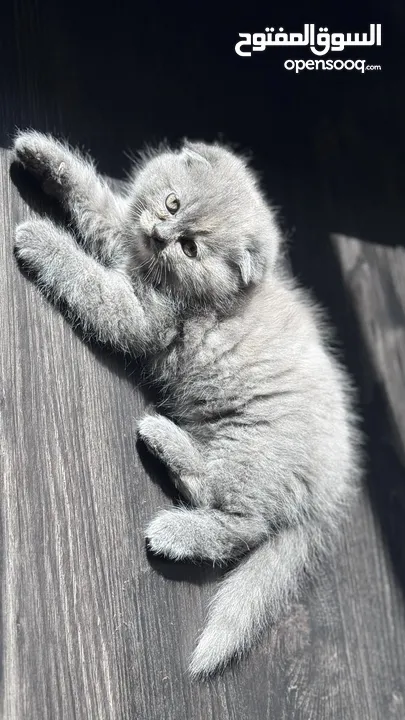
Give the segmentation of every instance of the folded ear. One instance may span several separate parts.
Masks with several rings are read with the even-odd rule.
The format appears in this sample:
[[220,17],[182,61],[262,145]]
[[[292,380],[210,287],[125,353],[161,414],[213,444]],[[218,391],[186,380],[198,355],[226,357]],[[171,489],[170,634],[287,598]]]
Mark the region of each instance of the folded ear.
[[262,279],[265,268],[265,259],[262,253],[260,253],[259,249],[253,246],[249,246],[243,250],[238,263],[243,284],[247,286],[251,284],[257,284]]
[[182,154],[188,166],[192,166],[196,163],[202,163],[207,167],[211,169],[211,164],[208,159],[195,150],[190,148],[183,148]]
[[221,150],[218,146],[205,143],[185,140],[183,147],[182,154],[188,164],[192,164],[196,162],[200,162],[211,168],[213,167],[220,157]]

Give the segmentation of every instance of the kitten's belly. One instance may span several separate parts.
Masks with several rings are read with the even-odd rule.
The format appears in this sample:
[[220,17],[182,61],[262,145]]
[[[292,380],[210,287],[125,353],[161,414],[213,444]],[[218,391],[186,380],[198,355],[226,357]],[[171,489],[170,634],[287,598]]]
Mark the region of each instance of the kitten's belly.
[[210,442],[221,436],[233,441],[237,437],[267,436],[286,412],[293,412],[297,402],[296,385],[284,362],[284,370],[280,372],[280,363],[276,356],[270,357],[267,349],[261,353],[244,353],[239,339],[237,353],[234,342],[222,352],[206,346],[197,349],[193,354],[182,352],[176,358],[176,372],[171,374],[170,369],[174,370],[174,362],[167,364],[165,375],[162,379],[162,400],[161,411],[169,415],[173,420],[203,441]]

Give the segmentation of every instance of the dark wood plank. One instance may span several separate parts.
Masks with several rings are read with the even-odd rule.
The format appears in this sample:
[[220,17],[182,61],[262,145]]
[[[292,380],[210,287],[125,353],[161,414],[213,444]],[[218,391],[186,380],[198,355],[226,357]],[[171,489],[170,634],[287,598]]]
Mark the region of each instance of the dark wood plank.
[[383,386],[392,416],[391,420],[398,433],[398,449],[405,463],[405,278],[405,248],[400,246],[392,247],[371,243],[366,240],[335,234],[332,239],[344,273],[346,286],[351,296],[362,329],[363,339],[368,351],[368,355],[374,367],[376,377]]

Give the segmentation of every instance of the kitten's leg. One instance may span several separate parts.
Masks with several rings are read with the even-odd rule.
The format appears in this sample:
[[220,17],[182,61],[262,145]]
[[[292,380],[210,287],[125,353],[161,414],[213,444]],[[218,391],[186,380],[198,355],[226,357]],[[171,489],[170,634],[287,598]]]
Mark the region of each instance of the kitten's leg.
[[70,216],[88,250],[105,265],[119,264],[123,248],[122,242],[125,232],[126,202],[124,198],[113,193],[106,183],[97,173],[92,162],[85,158],[65,144],[47,135],[33,131],[19,133],[15,140],[14,148],[17,159],[32,173],[38,178],[45,192],[56,197]]
[[152,520],[147,529],[146,534],[149,548],[155,553],[164,555],[172,560],[182,560],[187,559],[198,560],[205,559],[217,563],[222,563],[236,558],[260,543],[267,537],[269,532],[268,525],[264,519],[259,516],[251,517],[244,517],[227,514],[218,510],[203,508],[187,509],[181,508],[162,511]]
[[[43,291],[57,301],[64,301],[74,317],[80,321],[84,330],[94,336],[101,342],[110,343],[121,349],[140,352],[153,348],[153,344],[159,336],[159,328],[164,321],[164,316],[160,316],[160,323],[152,318],[149,308],[147,318],[143,308],[133,291],[131,284],[122,273],[104,267],[82,250],[68,232],[61,230],[48,220],[27,221],[16,228],[15,253],[22,264],[35,272],[38,283]],[[151,305],[157,301],[151,298]]]
[[208,485],[204,481],[204,464],[202,455],[196,443],[189,434],[163,415],[151,414],[145,416],[140,422],[138,428],[138,434],[152,453],[165,464],[175,485],[184,497],[195,505],[206,505],[210,502]]

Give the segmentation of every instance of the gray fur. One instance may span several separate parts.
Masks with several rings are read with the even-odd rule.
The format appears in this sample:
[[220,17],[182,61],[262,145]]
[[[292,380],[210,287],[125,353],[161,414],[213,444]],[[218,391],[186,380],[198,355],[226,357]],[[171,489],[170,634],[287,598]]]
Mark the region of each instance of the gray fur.
[[[140,420],[139,434],[151,451],[166,464],[174,483],[192,506],[160,512],[149,525],[147,536],[151,550],[174,559],[206,559],[219,564],[240,558],[240,564],[227,576],[213,602],[191,664],[192,675],[205,676],[223,667],[233,657],[248,649],[266,623],[276,621],[289,597],[297,592],[304,570],[314,565],[343,512],[359,473],[358,439],[348,378],[329,348],[328,335],[317,306],[280,268],[281,239],[276,220],[245,161],[220,145],[186,142],[178,152],[166,148],[143,158],[122,195],[113,194],[90,161],[50,137],[32,131],[19,134],[15,141],[16,158],[40,179],[43,189],[60,199],[79,238],[46,220],[26,222],[16,230],[16,254],[36,274],[41,288],[53,299],[62,299],[89,335],[143,358],[147,374],[161,393],[157,411]],[[166,209],[165,200],[172,192],[180,201],[180,208],[173,214]],[[188,257],[183,250],[191,239],[197,243],[197,257]]]

